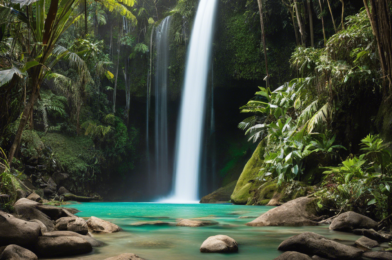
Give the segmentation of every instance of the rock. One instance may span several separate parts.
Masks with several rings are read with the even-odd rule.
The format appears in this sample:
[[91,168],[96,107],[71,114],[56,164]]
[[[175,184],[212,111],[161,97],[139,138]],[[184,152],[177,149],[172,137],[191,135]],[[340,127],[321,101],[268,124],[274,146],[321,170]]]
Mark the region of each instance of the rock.
[[69,236],[74,236],[82,238],[89,242],[92,247],[101,247],[105,245],[106,244],[88,235],[82,235],[75,232],[69,231],[52,231],[54,232],[49,232],[42,235],[42,236],[49,237]]
[[128,253],[124,253],[126,254],[122,254],[118,256],[112,257],[105,259],[106,260],[143,260],[145,259],[141,258],[138,256],[134,254]]
[[205,196],[200,200],[200,203],[213,203],[226,202],[230,201],[230,197],[233,192],[236,185],[237,181],[234,181],[229,184],[225,186],[220,188],[212,193]]
[[56,224],[55,226],[57,230],[63,230],[72,231],[84,235],[88,234],[88,227],[86,222],[84,219],[77,217],[63,217],[57,220],[56,219]]
[[39,224],[41,229],[41,232],[42,234],[48,232],[47,228],[40,220],[34,219],[29,221],[29,222],[33,222]]
[[330,230],[343,231],[350,231],[354,229],[376,229],[378,224],[377,222],[367,217],[352,211],[350,211],[342,214],[335,218],[332,222],[329,228]]
[[42,236],[38,238],[38,239],[34,247],[34,250],[39,257],[61,257],[77,255],[84,254],[88,253],[92,251],[92,247],[90,243],[86,240],[80,237],[76,236]]
[[63,184],[63,182],[69,178],[69,174],[65,173],[61,173],[57,172],[52,175],[53,182],[54,181],[57,185],[58,186],[59,186]]
[[67,193],[70,193],[66,188],[62,186],[62,187],[59,188],[58,193],[59,195],[63,195]]
[[73,201],[84,202],[88,202],[96,200],[99,200],[99,197],[96,196],[92,197],[80,196],[70,193],[66,193],[61,196],[63,196],[65,201]]
[[283,254],[273,260],[310,260],[313,258],[311,258],[307,255],[300,253],[292,251],[290,251],[283,253]]
[[[74,215],[68,211],[73,209],[69,208],[67,208],[67,209],[59,207],[47,205],[44,205],[40,203],[28,199],[22,198],[24,199],[19,199],[14,205],[14,207],[17,211],[17,209],[21,211],[25,210],[27,208],[33,208],[38,210],[45,214],[47,216],[54,220],[56,220],[62,217],[70,216]],[[38,218],[36,218],[40,220],[46,225],[47,223]],[[30,219],[34,219],[34,218],[30,218]],[[80,211],[75,210],[78,212]]]
[[43,223],[46,227],[48,231],[50,231],[54,230],[54,226],[52,222],[48,216],[37,208],[40,203],[30,200],[23,198],[22,198],[15,203],[14,208],[16,213],[21,216],[21,218],[28,221],[36,219]]
[[181,219],[177,222],[176,226],[193,227],[198,227],[214,225],[218,224],[218,222],[212,221],[195,220],[185,219]]
[[361,258],[362,251],[356,248],[349,246],[327,239],[320,235],[310,232],[307,232],[294,236],[284,241],[279,245],[278,249],[282,251],[295,251],[311,255],[317,255],[329,259],[350,260],[348,259],[356,260]]
[[259,217],[251,222],[250,222],[245,225],[252,226],[315,226],[319,224],[313,220],[317,218],[317,206],[314,199],[309,198],[305,197],[302,197],[286,203],[281,206],[274,208],[263,214]]
[[150,225],[157,226],[166,226],[171,224],[169,222],[157,221],[148,221],[150,222],[146,221],[148,222],[140,222],[132,223],[131,226],[146,226]]
[[0,256],[0,260],[37,260],[38,258],[34,253],[24,248],[17,245],[8,245],[1,254]]
[[225,235],[219,235],[215,236],[212,236],[206,239],[202,244],[200,248],[200,252],[205,253],[223,253],[234,252],[238,252],[238,247],[237,242],[233,239]]
[[33,201],[42,203],[42,199],[39,195],[34,192],[32,193],[26,198]]
[[374,247],[376,247],[380,244],[376,241],[371,239],[364,236],[360,238],[354,243],[358,246],[358,247],[363,248],[367,250],[369,250]]
[[27,196],[27,192],[21,189],[17,189],[16,194],[17,194],[16,199],[18,200],[22,198],[26,198]]
[[52,180],[54,179],[50,178],[49,179],[47,183],[47,185],[44,189],[44,194],[49,196],[54,194],[55,192],[56,194],[57,188],[57,184]]
[[40,234],[41,230],[40,225],[36,223],[32,222],[27,222],[23,220],[16,218],[13,216],[4,212],[0,211],[0,246],[10,245],[11,244],[15,244],[21,246],[27,246],[33,244],[37,239]]
[[97,233],[112,233],[120,231],[121,229],[116,225],[107,221],[92,216],[87,222],[88,227],[92,232]]
[[378,232],[373,229],[355,229],[354,228],[353,233],[358,235],[362,235],[376,241],[381,242],[387,242],[392,240],[391,236],[388,234],[383,234]]
[[369,258],[373,260],[392,260],[392,253],[390,252],[379,252],[369,251],[364,253],[363,256]]

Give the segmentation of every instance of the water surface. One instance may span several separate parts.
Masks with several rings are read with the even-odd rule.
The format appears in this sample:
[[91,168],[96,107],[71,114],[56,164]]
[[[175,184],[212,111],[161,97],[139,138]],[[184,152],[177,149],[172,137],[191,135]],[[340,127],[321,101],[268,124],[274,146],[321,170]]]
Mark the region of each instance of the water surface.
[[[96,248],[92,254],[76,257],[71,259],[96,260],[103,259],[125,253],[134,253],[148,260],[168,260],[225,259],[270,260],[282,254],[277,249],[278,245],[287,238],[305,231],[312,231],[332,239],[338,239],[345,244],[353,244],[359,236],[347,233],[329,231],[328,226],[314,227],[249,227],[244,225],[273,207],[262,206],[241,206],[226,204],[165,204],[143,203],[83,203],[67,206],[76,208],[82,211],[76,215],[83,217],[95,216],[112,222],[120,226],[124,231],[112,234],[94,235],[96,239],[106,243],[106,247]],[[236,240],[239,245],[239,253],[233,254],[203,254],[199,252],[200,245],[207,237],[219,234],[228,235]],[[219,222],[218,225],[203,227],[176,227],[175,223],[177,218],[197,218]],[[133,223],[158,220],[174,224],[167,226],[132,226]]]

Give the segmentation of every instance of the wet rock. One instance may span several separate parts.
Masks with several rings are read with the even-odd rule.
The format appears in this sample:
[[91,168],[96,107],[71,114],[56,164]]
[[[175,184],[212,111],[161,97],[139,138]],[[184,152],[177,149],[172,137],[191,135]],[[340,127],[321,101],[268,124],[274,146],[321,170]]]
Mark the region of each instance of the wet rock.
[[71,231],[84,235],[88,234],[88,227],[86,222],[84,219],[74,216],[76,217],[63,217],[57,220],[55,226],[57,230],[62,230]]
[[107,221],[92,216],[87,222],[88,227],[92,232],[97,233],[112,233],[120,231],[121,229],[116,225]]
[[141,258],[138,256],[134,254],[128,253],[124,253],[126,254],[123,254],[116,256],[104,259],[107,260],[143,260],[145,259]]
[[69,178],[69,174],[65,173],[61,173],[57,172],[52,175],[53,182],[54,181],[57,185],[58,186],[59,186],[63,184],[63,182]]
[[171,224],[169,222],[157,221],[148,221],[146,222],[140,222],[132,223],[131,226],[150,226],[148,225],[157,226],[167,226]]
[[0,260],[37,260],[38,258],[34,253],[24,248],[17,245],[8,245],[1,254],[0,256]]
[[0,246],[10,245],[11,244],[15,244],[21,246],[27,246],[33,244],[37,239],[40,234],[41,230],[40,225],[36,223],[32,222],[27,222],[23,220],[16,218],[13,216],[4,212],[0,211]]
[[41,229],[41,232],[42,234],[48,232],[47,228],[44,224],[44,222],[43,224],[40,220],[34,219],[29,221],[29,222],[33,222],[39,224]]
[[65,236],[69,237],[70,236],[74,236],[82,238],[88,242],[89,242],[92,247],[101,247],[105,245],[106,244],[102,242],[98,240],[97,240],[88,234],[89,235],[82,235],[75,232],[69,231],[52,231],[54,232],[49,232],[42,235],[42,236],[47,237],[56,237]]
[[66,188],[62,186],[62,187],[59,188],[58,193],[59,195],[63,195],[67,193],[70,193]]
[[86,240],[80,237],[74,236],[42,236],[38,238],[34,248],[35,253],[40,257],[61,257],[77,255],[84,254],[88,253],[92,251],[92,247],[90,243]]
[[279,245],[278,249],[282,251],[295,251],[310,255],[317,255],[328,259],[351,260],[356,260],[361,258],[362,251],[356,248],[339,243],[326,238],[320,235],[310,232],[306,232],[301,234],[294,236],[284,241]]
[[54,226],[48,215],[47,215],[38,209],[37,208],[39,204],[39,203],[34,201],[23,198],[17,201],[14,206],[15,212],[23,219],[28,221],[36,219],[43,223],[46,227],[48,231],[50,231],[54,230]]
[[56,194],[57,188],[57,184],[52,180],[54,179],[50,178],[49,179],[47,183],[47,185],[44,189],[44,194],[48,196],[50,196],[54,194],[55,192]]
[[317,206],[314,199],[309,198],[305,197],[302,197],[286,203],[281,206],[274,208],[263,214],[259,217],[251,222],[250,222],[245,225],[252,226],[314,226],[319,224],[313,220],[317,218]]
[[233,192],[236,185],[237,181],[234,181],[229,184],[225,186],[220,188],[212,193],[205,196],[200,200],[200,203],[213,203],[226,202],[230,201],[230,197]]
[[364,249],[369,250],[374,247],[376,247],[380,244],[376,241],[371,239],[364,236],[355,241],[355,244],[359,247]]
[[310,260],[313,259],[308,256],[308,255],[297,252],[291,251],[290,251],[283,253],[283,254],[273,260]]
[[332,222],[329,228],[330,230],[343,231],[350,231],[356,229],[376,229],[378,224],[377,222],[367,217],[352,211],[350,211],[342,214],[335,218]]
[[381,242],[387,242],[392,240],[392,238],[390,234],[386,234],[380,233],[376,231],[373,229],[356,229],[352,231],[354,232],[353,233],[358,235],[362,235],[376,241]]
[[369,251],[364,253],[363,256],[369,258],[373,260],[392,260],[392,253],[390,252],[375,252]]
[[42,203],[42,199],[39,195],[34,192],[30,194],[27,198],[27,199],[37,202]]
[[215,221],[209,221],[197,220],[185,219],[181,219],[177,222],[176,226],[193,227],[200,227],[205,226],[216,225],[219,223]]
[[206,239],[202,244],[200,248],[200,252],[205,253],[221,253],[238,252],[238,245],[236,241],[232,238],[225,235],[218,235],[216,236],[212,236]]

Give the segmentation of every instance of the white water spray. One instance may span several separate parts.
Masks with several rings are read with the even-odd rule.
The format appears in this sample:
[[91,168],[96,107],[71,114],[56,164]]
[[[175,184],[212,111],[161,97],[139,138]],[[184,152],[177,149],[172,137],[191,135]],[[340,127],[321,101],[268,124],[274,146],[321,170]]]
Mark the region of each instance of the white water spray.
[[184,87],[182,97],[179,132],[177,136],[177,140],[175,170],[174,189],[171,197],[161,202],[194,202],[198,200],[199,180],[200,160],[205,107],[206,92],[212,44],[215,14],[217,7],[218,0],[200,0],[194,25],[192,32],[187,61]]

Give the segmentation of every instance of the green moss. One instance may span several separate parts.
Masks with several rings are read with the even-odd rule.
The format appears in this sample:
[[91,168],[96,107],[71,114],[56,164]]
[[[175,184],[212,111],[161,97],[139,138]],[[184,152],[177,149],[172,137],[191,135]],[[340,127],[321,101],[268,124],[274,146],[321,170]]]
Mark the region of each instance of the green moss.
[[264,150],[261,142],[257,147],[251,158],[247,163],[244,168],[234,190],[233,194],[231,195],[231,199],[233,203],[240,204],[245,204],[248,202],[248,198],[254,194],[254,190],[257,186],[258,181],[255,179],[258,175],[263,162],[262,157]]
[[232,193],[235,187],[236,183],[236,181],[234,181],[229,184],[215,191],[214,192],[203,197],[200,202],[203,203],[214,203],[218,202],[229,201],[230,200],[230,196]]
[[269,203],[270,199],[265,199],[260,201],[259,200],[258,205],[267,205]]
[[75,173],[82,174],[88,171],[91,164],[93,164],[100,155],[100,152],[94,149],[94,144],[91,138],[83,136],[72,137],[56,133],[49,133],[42,137],[42,141],[52,150],[52,155],[60,165],[63,170],[71,173]]

